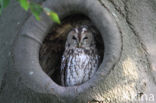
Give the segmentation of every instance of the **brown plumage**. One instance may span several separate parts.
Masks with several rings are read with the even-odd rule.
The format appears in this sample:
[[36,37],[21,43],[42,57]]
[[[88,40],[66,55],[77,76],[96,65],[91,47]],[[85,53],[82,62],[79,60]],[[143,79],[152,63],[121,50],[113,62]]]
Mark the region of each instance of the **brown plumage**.
[[64,86],[72,86],[81,84],[90,79],[94,74],[96,72],[99,65],[99,55],[98,55],[95,43],[94,36],[91,30],[85,25],[82,26],[78,27],[77,27],[71,30],[68,35],[66,42],[65,49],[64,53],[62,57],[61,70],[61,84]]

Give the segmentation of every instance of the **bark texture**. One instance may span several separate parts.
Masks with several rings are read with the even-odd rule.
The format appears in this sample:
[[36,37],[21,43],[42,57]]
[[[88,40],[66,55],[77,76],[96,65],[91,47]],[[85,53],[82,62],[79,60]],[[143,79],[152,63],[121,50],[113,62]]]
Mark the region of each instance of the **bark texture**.
[[[21,28],[28,18],[29,18],[30,14],[23,11],[15,1],[13,0],[7,9],[5,10],[0,18],[0,54],[1,58],[0,63],[0,102],[7,103],[86,103],[89,101],[102,101],[105,103],[156,103],[156,50],[156,1],[154,0],[97,0],[101,5],[105,9],[111,14],[118,25],[122,35],[121,37],[122,41],[122,50],[121,54],[120,59],[116,64],[110,74],[106,76],[104,80],[98,81],[96,87],[90,88],[78,95],[74,96],[69,95],[60,97],[58,94],[47,93],[52,90],[44,91],[46,90],[40,90],[40,92],[35,91],[25,86],[22,78],[17,78],[19,74],[12,68],[14,65],[14,61],[12,61],[12,54],[11,52],[14,46],[14,40],[18,35]],[[33,87],[37,89],[41,89],[39,88]],[[30,82],[28,81],[24,81],[25,82]]]

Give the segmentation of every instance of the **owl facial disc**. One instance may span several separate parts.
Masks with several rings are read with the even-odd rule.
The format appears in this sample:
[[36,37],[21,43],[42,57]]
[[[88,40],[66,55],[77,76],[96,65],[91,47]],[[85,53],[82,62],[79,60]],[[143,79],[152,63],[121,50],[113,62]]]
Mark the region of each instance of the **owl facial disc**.
[[94,43],[94,39],[93,34],[89,28],[87,27],[89,26],[84,25],[82,26],[80,26],[75,28],[69,32],[67,40],[67,45],[69,45],[69,48],[81,48],[88,49],[93,46],[95,45],[93,45]]

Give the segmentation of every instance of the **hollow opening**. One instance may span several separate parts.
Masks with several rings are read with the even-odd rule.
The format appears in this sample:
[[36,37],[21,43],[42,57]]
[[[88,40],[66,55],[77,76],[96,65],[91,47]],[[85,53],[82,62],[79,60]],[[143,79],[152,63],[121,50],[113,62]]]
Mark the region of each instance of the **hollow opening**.
[[80,14],[76,14],[65,17],[61,22],[62,22],[61,25],[55,25],[55,27],[51,28],[51,29],[45,38],[42,45],[41,46],[39,56],[40,64],[44,72],[48,74],[50,78],[58,84],[61,85],[61,72],[60,74],[61,66],[61,62],[63,53],[65,49],[65,45],[69,31],[78,26],[85,25],[87,25],[92,29],[94,36],[95,41],[98,54],[100,57],[100,61],[99,65],[100,65],[103,59],[104,55],[104,43],[102,38],[98,30],[87,16]]

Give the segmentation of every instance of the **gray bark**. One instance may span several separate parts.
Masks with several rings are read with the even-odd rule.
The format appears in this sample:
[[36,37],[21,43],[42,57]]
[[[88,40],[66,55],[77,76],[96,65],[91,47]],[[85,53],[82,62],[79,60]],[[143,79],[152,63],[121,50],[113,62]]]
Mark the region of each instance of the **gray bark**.
[[[0,102],[5,103],[68,103],[86,103],[93,100],[102,101],[105,103],[156,103],[156,93],[156,33],[156,1],[154,0],[95,0],[100,3],[102,8],[107,10],[113,18],[117,24],[120,30],[121,34],[122,46],[122,50],[120,58],[108,75],[96,82],[96,87],[88,88],[76,95],[70,95],[74,92],[70,90],[70,93],[64,93],[63,96],[58,93],[53,92],[57,88],[53,88],[53,90],[48,89],[47,90],[48,86],[35,84],[31,81],[27,81],[30,79],[22,79],[26,76],[23,74],[24,77],[20,78],[18,77],[19,73],[14,66],[14,64],[12,52],[15,46],[14,44],[18,37],[23,26],[27,21],[31,15],[22,10],[16,2],[12,1],[8,8],[5,10],[0,18],[0,55],[1,56],[0,63]],[[28,87],[25,83],[29,83]],[[46,90],[42,89],[46,87]]]

